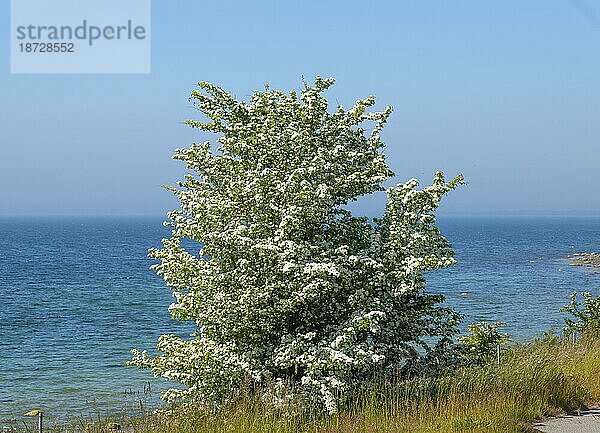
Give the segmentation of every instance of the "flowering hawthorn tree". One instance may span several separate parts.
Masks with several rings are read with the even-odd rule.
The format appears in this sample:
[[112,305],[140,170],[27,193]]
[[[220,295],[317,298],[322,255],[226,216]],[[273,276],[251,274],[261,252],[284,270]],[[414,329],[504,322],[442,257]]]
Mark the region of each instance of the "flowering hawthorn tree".
[[[443,196],[462,182],[462,175],[447,183],[442,173],[436,173],[432,185],[419,190],[415,178],[387,190],[388,200],[383,217],[371,220],[353,215],[344,206],[361,196],[385,189],[381,184],[393,175],[383,157],[380,133],[391,112],[391,106],[380,112],[367,111],[375,102],[374,96],[358,101],[349,111],[340,106],[330,111],[323,93],[335,80],[317,77],[313,86],[305,85],[300,95],[268,89],[253,94],[249,102],[237,101],[230,93],[205,81],[191,94],[197,108],[207,119],[186,121],[193,128],[218,134],[216,150],[207,142],[177,150],[173,158],[184,161],[191,173],[175,187],[168,187],[181,202],[181,209],[169,213],[172,238],[163,240],[163,247],[149,252],[159,262],[152,268],[165,279],[176,301],[168,308],[175,319],[195,322],[196,332],[187,340],[171,334],[160,336],[156,358],[134,349],[131,364],[151,369],[155,375],[180,382],[186,388],[168,390],[164,396],[169,401],[188,398],[217,402],[243,386],[290,383],[295,392],[320,398],[328,412],[335,412],[340,397],[351,387],[373,378],[374,373],[401,367],[415,353],[414,346],[428,347],[429,337],[453,335],[458,319],[453,311],[439,305],[444,297],[426,293],[423,273],[454,264],[453,252],[435,224],[433,213]],[[191,239],[202,244],[197,254],[182,247],[181,239]],[[362,127],[370,123],[369,133]]]

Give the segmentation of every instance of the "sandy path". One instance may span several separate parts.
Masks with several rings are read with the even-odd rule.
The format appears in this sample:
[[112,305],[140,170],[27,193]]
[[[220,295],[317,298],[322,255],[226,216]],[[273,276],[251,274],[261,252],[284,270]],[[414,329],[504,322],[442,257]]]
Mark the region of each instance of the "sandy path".
[[581,411],[579,415],[576,413],[571,413],[562,417],[548,419],[534,424],[534,427],[537,431],[547,433],[600,433],[600,408],[595,408],[593,409]]

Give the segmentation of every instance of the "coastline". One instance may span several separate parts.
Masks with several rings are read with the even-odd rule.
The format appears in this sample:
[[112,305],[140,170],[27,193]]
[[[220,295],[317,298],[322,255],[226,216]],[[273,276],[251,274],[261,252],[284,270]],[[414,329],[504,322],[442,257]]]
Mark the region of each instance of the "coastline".
[[591,253],[580,253],[569,255],[567,259],[570,266],[579,266],[588,268],[596,272],[600,272],[600,253],[593,252]]

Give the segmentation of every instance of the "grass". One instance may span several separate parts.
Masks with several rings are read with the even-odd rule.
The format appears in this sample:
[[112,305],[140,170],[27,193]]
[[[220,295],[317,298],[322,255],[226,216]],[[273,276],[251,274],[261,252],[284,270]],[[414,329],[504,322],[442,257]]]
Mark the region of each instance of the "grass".
[[[129,417],[125,414],[98,422],[59,427],[62,431],[109,432],[109,422],[117,422],[130,432],[200,433],[317,432],[329,433],[356,432],[366,433],[395,432],[530,432],[532,420],[600,402],[600,337],[585,337],[574,343],[568,340],[547,336],[526,344],[518,344],[504,351],[500,368],[495,365],[468,368],[437,378],[416,378],[409,380],[373,384],[354,399],[352,404],[331,418],[317,411],[299,411],[291,409],[275,411],[266,409],[259,399],[242,398],[230,407],[216,413],[197,407],[177,408],[168,414],[159,415],[145,414]],[[56,426],[45,431],[58,430]]]

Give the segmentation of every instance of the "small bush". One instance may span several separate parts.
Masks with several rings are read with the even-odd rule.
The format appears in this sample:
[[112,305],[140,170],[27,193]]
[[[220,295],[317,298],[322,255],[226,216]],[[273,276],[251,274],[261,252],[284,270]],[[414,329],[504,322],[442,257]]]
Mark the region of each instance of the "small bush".
[[600,296],[595,297],[589,292],[581,292],[582,303],[579,302],[577,292],[572,292],[570,304],[562,308],[561,311],[570,313],[575,318],[565,318],[566,327],[564,329],[565,335],[570,335],[576,332],[582,334],[596,334],[600,333]]
[[503,322],[497,322],[492,324],[487,322],[477,322],[469,325],[468,328],[471,334],[463,336],[458,340],[463,345],[464,355],[466,359],[478,364],[483,364],[489,362],[493,359],[497,346],[505,343],[509,341],[509,336],[499,332],[499,328],[506,324]]

